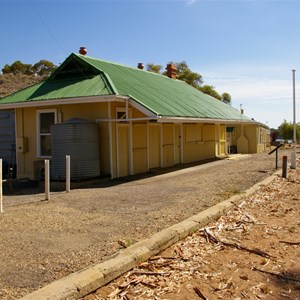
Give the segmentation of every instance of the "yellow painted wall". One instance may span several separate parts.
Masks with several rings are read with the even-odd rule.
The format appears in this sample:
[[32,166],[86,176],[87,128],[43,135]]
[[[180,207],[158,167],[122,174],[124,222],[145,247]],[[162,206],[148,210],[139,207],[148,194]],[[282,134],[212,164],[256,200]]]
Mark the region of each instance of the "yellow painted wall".
[[90,103],[86,104],[82,104],[62,105],[58,107],[61,112],[62,117],[61,120],[63,122],[75,117],[84,119],[89,120],[95,122],[96,119],[107,118],[107,103]]
[[[16,109],[16,138],[27,138],[28,144],[28,151],[24,153],[17,152],[18,172],[18,178],[29,177],[30,179],[37,180],[39,179],[39,169],[43,166],[44,158],[37,157],[37,143],[36,134],[37,128],[36,119],[37,111],[47,109],[56,109],[57,111],[58,122],[62,122],[75,117],[89,120],[95,122],[99,118],[107,118],[107,103],[94,103],[82,105],[78,104],[53,106]],[[109,172],[108,158],[109,154],[109,144],[107,143],[108,137],[106,132],[107,124],[101,124],[99,132],[100,136],[101,160],[101,172],[105,173]]]
[[[241,141],[238,148],[238,150],[237,148],[238,153],[261,153],[267,150],[269,140],[270,136],[269,134],[269,130],[265,128],[255,124],[251,125],[247,124],[242,126],[244,126],[244,135],[245,139],[244,140],[246,144],[247,145],[242,145]],[[241,129],[241,125],[236,125],[233,127],[235,127],[234,131],[232,135],[232,145],[234,146],[238,144],[237,142],[238,140],[241,136],[242,131]]]
[[16,110],[16,138],[26,138],[28,145],[27,151],[23,153],[21,152],[17,152],[18,178],[25,178],[36,179],[34,178],[36,175],[38,180],[39,176],[39,168],[38,164],[42,164],[44,162],[36,157],[37,150],[36,139],[36,109],[30,108],[20,108]]
[[206,159],[215,157],[215,126],[217,125],[211,124],[205,124],[203,128],[203,132],[204,148],[204,154],[203,152],[204,159]]
[[129,171],[130,167],[129,162],[129,151],[128,142],[129,126],[126,124],[117,124],[117,157],[118,161],[117,176],[121,177],[129,175]]
[[149,139],[149,169],[156,168],[160,167],[160,126],[156,124],[150,124],[148,125]]
[[199,161],[205,159],[212,158],[216,156],[216,151],[215,128],[214,124],[183,124],[184,140],[184,163]]
[[244,134],[248,140],[248,153],[257,153],[258,138],[257,134],[257,130],[258,126],[254,125],[245,125],[244,128]]
[[219,150],[218,155],[225,155],[227,153],[226,144],[226,126],[224,125],[218,125],[220,126],[219,131],[220,135],[219,136]]
[[162,142],[163,162],[163,167],[167,167],[175,165],[174,164],[174,124],[163,124],[162,127]]
[[181,125],[179,124],[174,124],[175,128],[174,127],[175,139],[174,158],[174,164],[178,164],[181,163]]
[[[108,174],[112,173],[112,177],[125,176],[130,173],[134,174],[147,172],[149,168],[168,167],[178,163],[187,163],[215,157],[226,153],[226,125],[204,124],[148,124],[144,121],[134,122],[107,122],[108,118],[116,119],[116,110],[126,107],[124,102],[117,103],[101,103],[62,105],[49,107],[31,108],[22,108],[16,109],[16,138],[28,138],[28,151],[21,153],[17,153],[18,173],[19,178],[28,177],[32,179],[39,179],[39,165],[43,165],[43,159],[37,157],[36,133],[36,111],[44,109],[57,109],[59,121],[63,122],[71,118],[80,118],[89,120],[94,122],[98,119],[107,119],[98,122],[100,142],[100,164],[101,174]],[[250,153],[265,151],[268,138],[267,130],[254,125],[244,125],[244,133]],[[129,105],[129,118],[143,118],[144,114]],[[241,125],[234,125],[235,129],[233,134],[232,145],[237,145],[237,141],[241,133]],[[111,115],[107,115],[110,107]],[[113,151],[110,157],[110,150]]]
[[261,153],[269,149],[270,145],[270,133],[269,129],[259,126],[261,127],[257,128],[258,136],[258,145],[257,149],[258,153]]
[[133,174],[143,173],[148,171],[148,167],[147,146],[147,124],[133,124],[132,127],[132,142],[133,150],[132,148],[133,154]]
[[204,152],[203,130],[203,125],[201,124],[183,124],[183,139],[184,163],[195,162],[193,161],[201,160],[203,156]]

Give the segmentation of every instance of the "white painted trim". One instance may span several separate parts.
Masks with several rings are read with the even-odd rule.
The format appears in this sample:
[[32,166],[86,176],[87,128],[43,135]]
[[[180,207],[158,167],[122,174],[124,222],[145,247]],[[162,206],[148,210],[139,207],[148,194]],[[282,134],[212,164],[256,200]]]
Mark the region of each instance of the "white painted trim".
[[111,119],[96,119],[96,122],[121,122],[138,121],[143,121],[156,120],[156,118],[150,117],[142,117],[140,118],[134,118],[118,119],[119,118]]
[[91,103],[112,102],[125,102],[128,97],[122,96],[112,95],[109,95],[105,96],[92,96],[76,98],[71,98],[43,100],[39,101],[39,100],[24,102],[15,103],[9,104],[0,104],[0,109],[18,108],[25,107],[35,107],[48,106],[61,105],[68,104],[73,105],[71,104]]
[[[41,146],[40,148],[41,141],[40,122],[40,115],[44,113],[54,113],[54,124],[58,123],[57,122],[57,109],[55,108],[51,109],[42,109],[36,110],[36,137],[37,149],[36,157],[39,158],[51,158],[51,156],[45,156],[41,155]],[[46,134],[51,136],[51,132],[50,134]]]
[[[109,134],[109,155],[110,167],[111,179],[114,179],[113,164],[113,152],[112,135],[112,122],[109,122],[108,126]],[[108,116],[111,116],[111,104],[109,101],[108,106]]]
[[129,98],[129,103],[130,105],[146,115],[150,117],[158,118],[157,114],[154,113],[150,110],[138,103],[135,99]]
[[149,123],[147,123],[146,128],[147,140],[146,144],[147,142],[147,172],[149,172],[150,168],[150,153],[149,144],[150,146],[149,137]]
[[220,154],[220,124],[215,124],[215,156],[216,156]]
[[[120,176],[120,170],[119,153],[119,127],[123,127],[127,128],[128,138],[129,140],[129,131],[128,133],[129,128],[128,124],[119,124],[117,123],[115,127],[116,127],[116,148],[117,160],[117,178],[121,177]],[[129,142],[127,139],[127,145],[128,149],[127,150],[130,157],[130,155]],[[130,171],[130,163],[128,160],[129,168],[129,173]]]
[[129,174],[132,175],[133,175],[134,171],[133,166],[133,132],[132,123],[130,120],[129,125],[128,141],[129,161]]
[[181,159],[180,163],[183,163],[184,159],[184,146],[183,148],[184,144],[183,131],[183,123],[180,123],[180,136],[181,134],[180,143],[181,151],[179,152],[181,152],[180,156],[181,154]]
[[118,130],[120,125],[118,124],[117,123],[115,127],[116,135],[116,164],[117,174],[117,178],[121,177],[119,175],[119,130]]
[[175,124],[173,124],[173,165],[175,165],[176,148],[176,141],[175,137],[176,133],[175,132]]
[[128,102],[128,98],[125,102],[125,110],[126,118],[130,117],[129,116],[129,111]]
[[160,126],[160,167],[163,168],[163,158],[164,160],[163,153],[163,124],[160,124],[159,128]]
[[157,118],[157,122],[162,123],[179,123],[177,122],[184,123],[201,123],[212,124],[210,123],[217,124],[243,124],[250,125],[248,124],[255,125],[259,125],[259,123],[251,120],[232,120],[216,119],[196,118],[173,117],[166,117],[160,116]]

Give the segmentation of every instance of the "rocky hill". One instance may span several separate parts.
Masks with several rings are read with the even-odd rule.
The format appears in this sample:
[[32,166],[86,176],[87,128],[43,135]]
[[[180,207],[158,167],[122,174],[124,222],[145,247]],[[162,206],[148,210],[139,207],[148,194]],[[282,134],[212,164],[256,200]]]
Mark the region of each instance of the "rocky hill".
[[25,88],[41,81],[45,79],[45,77],[41,76],[30,75],[20,74],[0,74],[0,98],[4,97],[17,91],[21,89]]

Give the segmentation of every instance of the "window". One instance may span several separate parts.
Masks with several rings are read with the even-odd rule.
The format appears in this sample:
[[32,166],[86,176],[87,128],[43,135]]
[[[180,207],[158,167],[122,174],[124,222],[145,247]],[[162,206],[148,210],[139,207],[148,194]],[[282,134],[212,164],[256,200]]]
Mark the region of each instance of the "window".
[[57,115],[56,110],[39,110],[41,111],[37,111],[37,155],[41,157],[50,157],[51,155],[51,125],[56,123],[57,121]]
[[126,118],[126,108],[117,107],[116,110],[116,119],[123,120],[127,119]]

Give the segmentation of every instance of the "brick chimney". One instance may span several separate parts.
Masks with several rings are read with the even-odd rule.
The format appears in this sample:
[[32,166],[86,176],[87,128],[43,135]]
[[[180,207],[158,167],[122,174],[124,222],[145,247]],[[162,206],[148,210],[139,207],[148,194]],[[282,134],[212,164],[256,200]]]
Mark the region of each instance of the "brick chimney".
[[138,63],[137,68],[143,70],[144,68],[144,67],[143,63]]
[[79,52],[81,55],[86,55],[87,54],[87,50],[86,47],[80,47]]
[[168,64],[166,70],[167,70],[166,74],[169,78],[176,79],[177,77],[177,69],[175,64]]

